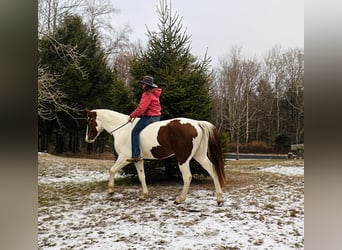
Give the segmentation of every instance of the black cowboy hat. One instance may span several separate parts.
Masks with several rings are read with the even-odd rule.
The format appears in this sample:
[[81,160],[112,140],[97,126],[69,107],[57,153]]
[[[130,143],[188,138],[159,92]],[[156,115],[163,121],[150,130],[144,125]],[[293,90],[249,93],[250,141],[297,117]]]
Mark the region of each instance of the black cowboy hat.
[[155,84],[153,78],[154,77],[149,76],[145,76],[142,81],[139,82],[142,83],[143,83],[153,88],[157,88],[159,86]]

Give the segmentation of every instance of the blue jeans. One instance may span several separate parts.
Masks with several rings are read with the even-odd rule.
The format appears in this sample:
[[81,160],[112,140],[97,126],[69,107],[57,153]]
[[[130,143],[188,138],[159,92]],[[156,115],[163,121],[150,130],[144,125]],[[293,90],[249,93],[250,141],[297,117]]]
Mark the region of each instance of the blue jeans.
[[142,130],[147,126],[152,123],[160,120],[160,116],[143,116],[138,122],[135,126],[132,131],[131,137],[132,149],[132,157],[135,158],[140,157],[141,152],[140,151],[140,137],[139,135]]

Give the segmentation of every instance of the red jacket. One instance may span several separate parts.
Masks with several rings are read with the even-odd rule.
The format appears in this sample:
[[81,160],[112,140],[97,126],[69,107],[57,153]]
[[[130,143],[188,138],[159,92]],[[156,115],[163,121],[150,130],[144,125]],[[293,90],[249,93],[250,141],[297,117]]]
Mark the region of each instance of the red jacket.
[[140,101],[138,106],[129,116],[133,118],[143,116],[160,116],[161,114],[161,107],[160,103],[159,98],[162,92],[162,88],[155,88],[150,92],[145,92],[143,93]]

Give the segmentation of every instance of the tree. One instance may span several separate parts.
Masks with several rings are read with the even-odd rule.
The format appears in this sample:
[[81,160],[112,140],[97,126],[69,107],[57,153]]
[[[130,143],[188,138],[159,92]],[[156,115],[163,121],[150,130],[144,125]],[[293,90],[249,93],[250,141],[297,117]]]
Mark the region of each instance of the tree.
[[112,30],[112,28],[108,21],[107,22],[106,17],[115,13],[119,12],[119,10],[113,7],[110,1],[108,0],[87,0],[87,3],[84,10],[85,14],[84,14],[86,21],[87,22],[92,33],[95,33],[95,31],[99,31],[101,29],[105,29]]
[[282,127],[281,104],[284,91],[284,86],[283,86],[285,74],[284,71],[283,62],[281,54],[281,46],[276,46],[271,49],[269,53],[265,59],[265,64],[264,71],[265,77],[270,83],[272,87],[275,94],[276,116],[276,134],[278,135],[282,133]]
[[47,72],[44,68],[38,67],[38,90],[37,107],[38,115],[41,119],[46,120],[58,120],[58,112],[64,112],[68,114],[72,117],[81,111],[77,104],[73,104],[69,105],[67,103],[68,98],[66,94],[60,90],[61,88],[57,81],[55,77]]
[[291,116],[291,124],[288,125],[293,129],[294,138],[292,138],[292,142],[298,144],[303,142],[304,124],[304,53],[302,49],[290,49],[283,54],[284,68],[285,73],[284,86],[285,89],[284,96],[289,106],[288,110]]
[[110,15],[118,12],[109,1],[89,0],[38,0],[38,32],[39,42],[38,46],[39,58],[39,81],[38,114],[40,118],[38,126],[39,132],[40,150],[47,150],[47,139],[53,134],[60,134],[52,141],[52,145],[64,140],[59,137],[67,137],[71,133],[75,134],[76,141],[79,132],[84,133],[85,124],[83,122],[84,113],[79,111],[85,107],[94,108],[109,108],[124,112],[130,110],[132,106],[126,83],[122,78],[123,72],[116,70],[113,58],[121,57],[121,44],[130,44],[127,34],[130,27],[118,32],[112,28],[108,19]]
[[[176,14],[173,15],[170,5],[165,1],[160,1],[160,5],[158,9],[159,23],[159,31],[154,31],[148,30],[147,34],[149,39],[146,51],[140,51],[132,61],[131,68],[131,74],[134,78],[132,86],[133,91],[137,100],[141,97],[141,88],[140,84],[135,84],[145,75],[149,75],[153,76],[155,80],[163,89],[163,93],[160,98],[162,107],[162,119],[166,119],[178,117],[187,117],[197,119],[209,119],[211,111],[211,105],[209,92],[210,80],[210,76],[209,67],[210,59],[205,56],[201,62],[189,52],[191,51],[190,37],[183,30],[180,17]],[[172,174],[177,167],[176,162],[171,162],[168,160],[162,164],[155,162],[149,164],[157,164],[159,168],[166,165],[166,172]]]
[[[210,59],[206,57],[200,63],[190,52],[190,37],[182,29],[181,19],[177,14],[173,15],[171,8],[165,1],[161,1],[158,11],[159,17],[159,32],[148,31],[149,40],[147,50],[139,54],[132,63],[131,74],[137,80],[141,79],[145,75],[150,75],[154,77],[156,82],[160,84],[164,89],[161,99],[163,107],[163,119],[185,116],[197,119],[208,119],[211,107],[210,103],[209,92],[210,81],[209,68]],[[136,84],[133,88],[136,94],[137,99],[140,95],[140,88]]]
[[[53,35],[53,41],[62,46],[56,47],[51,41],[50,37],[41,39],[40,54],[40,61],[42,65],[46,65],[56,76],[59,76],[59,81],[62,87],[62,91],[69,97],[69,101],[74,102],[78,102],[81,107],[101,107],[110,106],[112,99],[112,89],[113,75],[107,64],[105,55],[96,34],[92,33],[83,23],[81,18],[77,16],[66,16],[64,20]],[[69,53],[72,50],[73,54]]]
[[270,121],[269,126],[274,126],[273,117],[276,117],[275,126],[276,130],[272,133],[274,140],[285,135],[290,138],[287,143],[299,143],[303,142],[304,126],[304,57],[304,53],[302,49],[293,49],[281,50],[280,46],[275,46],[265,59],[264,70],[264,77],[269,83],[273,90],[274,96],[274,105],[272,106],[273,113],[269,112]]
[[46,36],[51,34],[54,32],[64,16],[77,13],[84,5],[84,0],[38,0],[38,32],[39,36]]
[[[108,108],[114,108],[114,93],[118,88],[114,89],[114,83],[116,83],[116,87],[120,87],[111,69],[108,67],[104,51],[101,47],[98,37],[95,31],[90,29],[83,23],[81,18],[77,16],[66,16],[53,33],[53,34],[43,37],[39,41],[39,64],[43,68],[47,68],[54,81],[56,88],[58,82],[58,89],[62,94],[68,98],[63,99],[63,106],[70,106],[76,103],[83,109],[86,107],[97,108],[95,107]],[[71,119],[67,116],[65,110],[56,113],[60,125],[56,127],[56,151],[63,151],[64,138],[70,133],[74,134],[74,138],[78,138],[78,131],[80,127],[85,127],[85,125],[77,119]]]
[[230,139],[232,142],[236,142],[236,156],[239,160],[239,148],[241,139],[244,137],[247,144],[249,138],[251,121],[257,113],[259,107],[255,105],[256,99],[256,88],[259,78],[260,67],[256,60],[242,59],[241,54],[241,48],[233,48],[229,57],[220,59],[220,68],[218,73],[218,77],[215,90],[216,92],[216,99],[222,100],[218,104],[219,112],[218,110],[219,116],[220,124],[228,124],[224,127],[230,132]]
[[258,141],[272,142],[274,136],[273,136],[275,124],[273,119],[274,115],[275,107],[275,103],[274,105],[276,99],[271,85],[267,79],[262,78],[258,83],[256,91],[256,104],[258,107],[258,111],[256,115],[255,124],[255,140]]

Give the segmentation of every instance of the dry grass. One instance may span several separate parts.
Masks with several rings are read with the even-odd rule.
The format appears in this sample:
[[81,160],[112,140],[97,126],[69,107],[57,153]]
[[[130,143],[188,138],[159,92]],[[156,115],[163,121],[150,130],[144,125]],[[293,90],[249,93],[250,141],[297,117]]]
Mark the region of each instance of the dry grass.
[[[276,174],[258,171],[262,167],[278,165],[285,166],[304,166],[304,160],[233,160],[231,161],[226,161],[225,169],[226,179],[226,185],[223,191],[227,191],[251,185],[266,183],[271,186],[281,181],[287,180],[291,183],[295,178],[304,181],[303,176],[292,176],[286,177]],[[64,157],[47,155],[38,158],[38,169],[39,175],[44,176],[52,175],[53,176],[64,176],[70,170],[77,168],[87,170],[95,170],[100,172],[107,173],[115,160],[109,160],[82,158]],[[66,194],[71,193],[85,194],[96,191],[105,192],[107,187],[107,180],[100,182],[89,182],[82,184],[76,184],[72,183],[60,186],[55,186],[40,184],[38,185],[39,201],[40,205],[44,200],[55,201],[59,201],[62,193]],[[203,187],[210,189],[213,188],[212,178],[208,177],[195,176],[190,186],[195,189]],[[152,186],[158,186],[159,188],[170,188],[170,186],[180,186],[182,183],[182,179],[166,181],[159,182],[152,179],[148,185]],[[139,180],[130,178],[124,179],[116,179],[116,186],[140,186]]]
[[278,183],[281,180],[287,179],[290,183],[295,178],[303,179],[303,176],[298,177],[292,176],[286,177],[276,174],[258,171],[260,168],[277,165],[284,166],[304,166],[304,160],[240,160],[236,161],[226,161],[226,188],[229,190],[246,186],[251,185],[259,184],[265,182],[270,185]]

